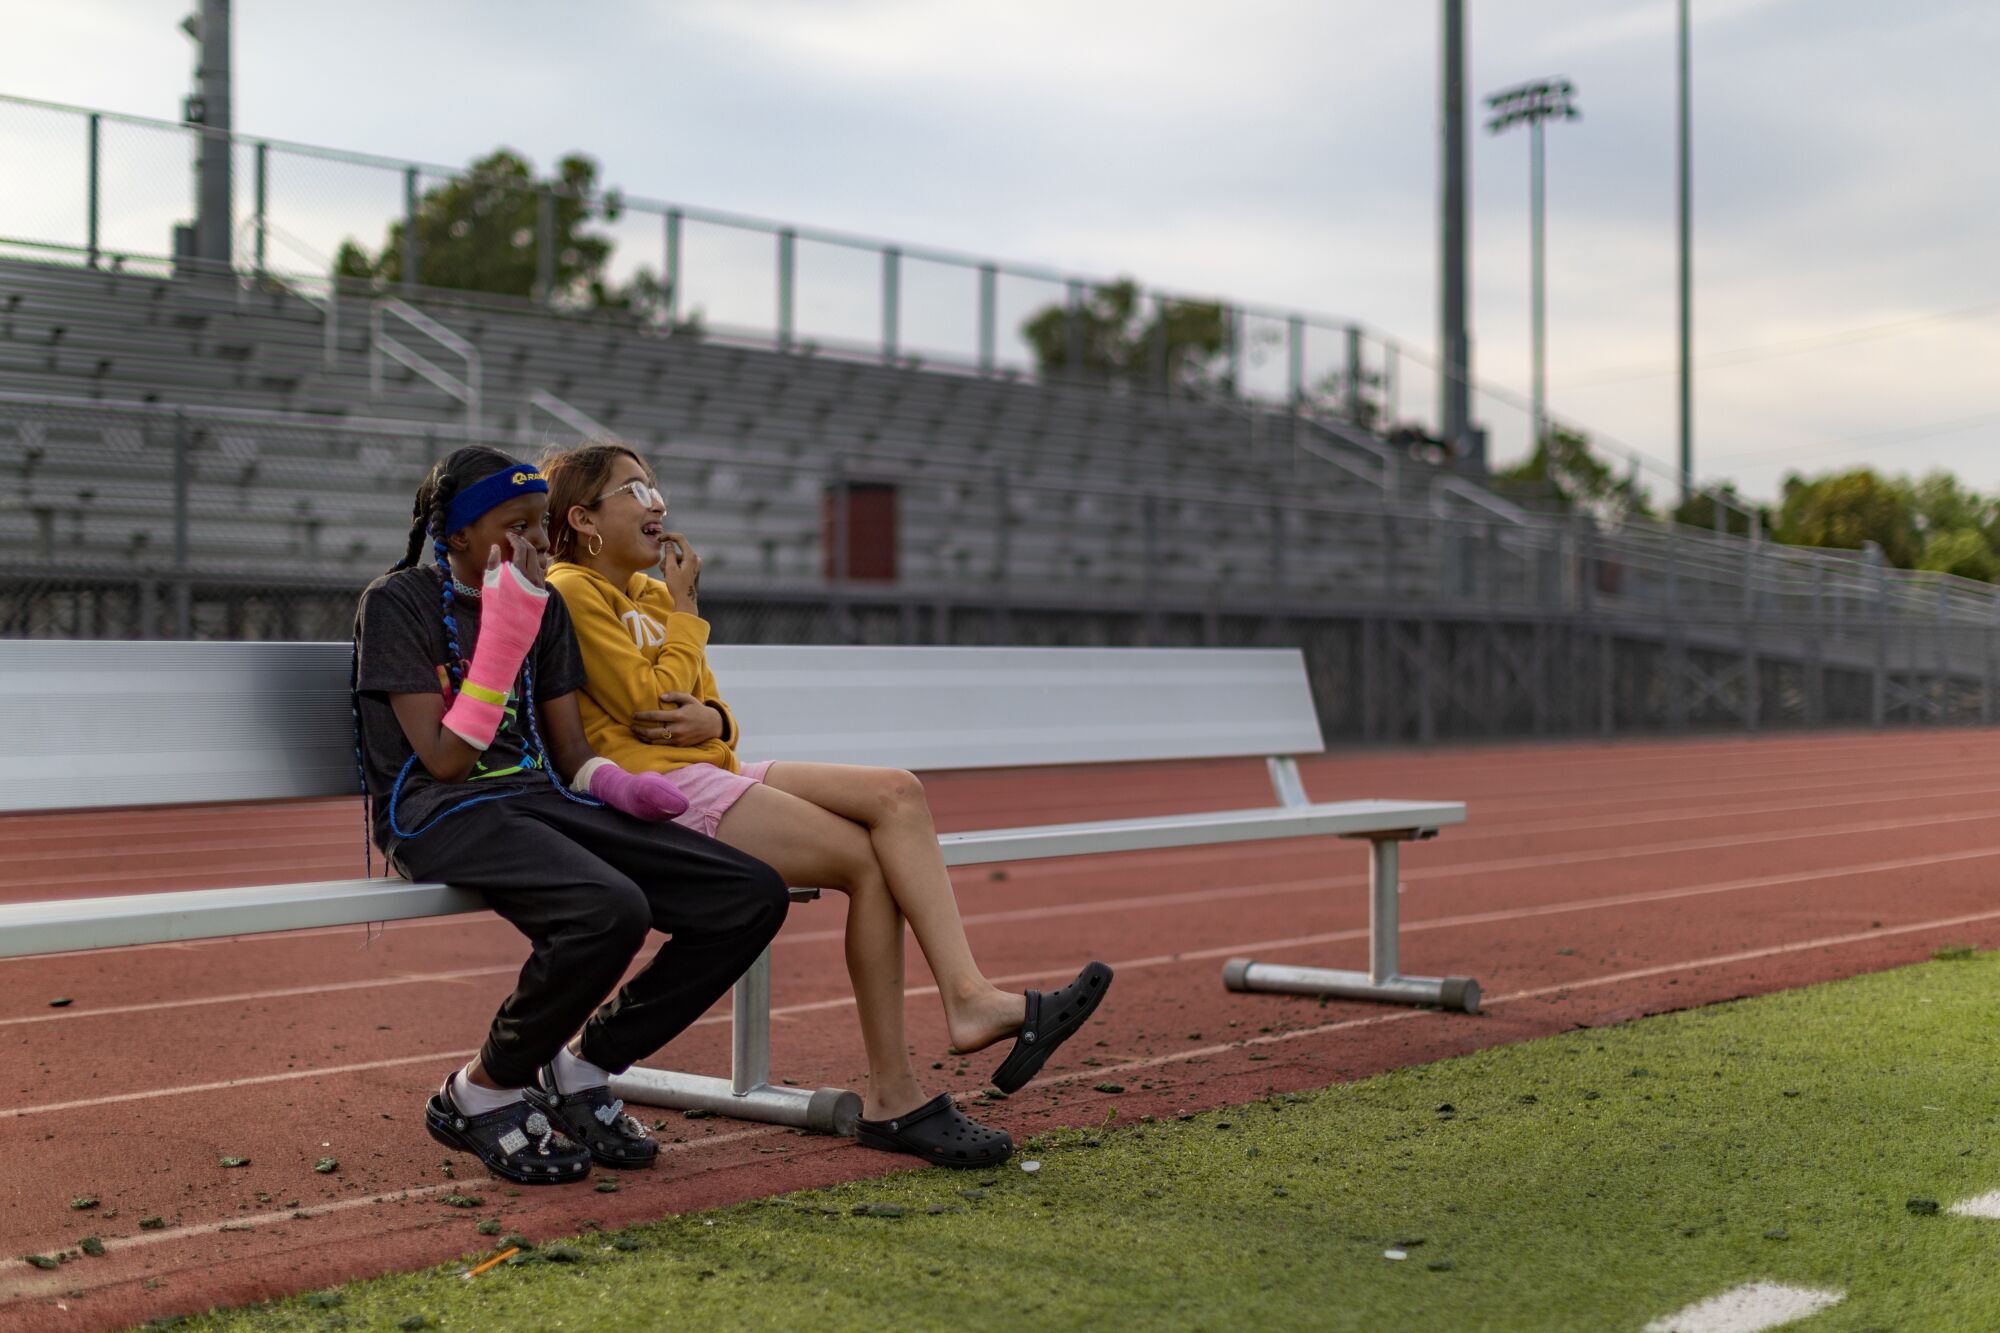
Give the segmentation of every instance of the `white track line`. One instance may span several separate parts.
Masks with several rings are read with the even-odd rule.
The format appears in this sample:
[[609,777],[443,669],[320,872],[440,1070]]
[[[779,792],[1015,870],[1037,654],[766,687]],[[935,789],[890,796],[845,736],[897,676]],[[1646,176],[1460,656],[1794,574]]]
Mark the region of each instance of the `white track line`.
[[[1631,970],[1511,992],[1481,999],[1482,1013],[1498,1005],[1565,994],[1675,973],[1730,965],[1807,950],[1836,947],[1884,937],[2000,920],[1999,910],[1884,929],[1852,933]],[[1105,1073],[1158,1067],[1225,1054],[1235,1050],[1284,1043],[1340,1031],[1432,1016],[1448,1022],[1458,1021],[1431,1009],[1407,1008],[1278,1033],[1260,1035],[1230,1042],[1035,1079],[1029,1086],[1043,1086],[1104,1077]]]
[[[2000,846],[1819,871],[1813,870],[1493,911],[1402,921],[1400,934],[1484,925],[1584,911],[1640,905],[1852,875],[1890,872],[2000,855]],[[518,963],[381,978],[79,1010],[73,1009],[0,1019],[0,1028],[178,1009],[221,1003],[243,1003],[411,984],[463,981],[518,973]],[[962,918],[968,927],[1112,912],[1147,910],[1354,886],[1365,883],[1363,876],[1328,877],[974,914]],[[1123,966],[1144,967],[1162,962],[1230,955],[1245,950],[1337,943],[1368,938],[1368,927],[1354,928],[1132,961]],[[791,946],[843,941],[845,931],[828,929],[782,935],[776,943]],[[773,1010],[776,1017],[851,1000]],[[913,996],[935,993],[934,986],[905,992]],[[1029,981],[1046,973],[1036,972],[1021,978]]]
[[[1998,911],[1703,958],[1509,993],[1487,999],[1486,1007],[1676,972],[1737,963],[1782,954],[2000,918]],[[1034,1079],[1030,1087],[1048,1087],[1088,1079],[1103,1079],[1107,1072],[1121,1073],[1222,1055],[1233,1051],[1294,1041],[1339,1031],[1431,1017],[1447,1022],[1457,1021],[1421,1008],[1399,1010],[1154,1057]],[[124,1249],[219,1232],[224,1225],[264,1225],[293,1220],[289,1210],[245,1217],[240,1216],[107,1242],[108,1248]],[[305,1209],[315,1216],[378,1204],[415,1201],[459,1187],[449,1182]],[[451,1061],[466,1056],[468,1051],[285,1074],[264,1079],[167,1091],[183,1092],[405,1064],[425,1060]],[[780,1132],[777,1126],[716,1135],[684,1144],[662,1144],[664,1151],[690,1151]],[[1970,1203],[1993,1200],[2000,1209],[2000,1191]],[[1701,1307],[1696,1306],[1669,1318],[1682,1319]],[[1723,1331],[1731,1325],[1689,1326]],[[970,1095],[978,1089],[958,1089],[958,1096]],[[1774,1324],[1744,1325],[1749,1330]],[[1954,1207],[1953,1212],[1965,1211],[1967,1204]],[[21,1286],[13,1294],[28,1294]]]
[[1754,1333],[1788,1324],[1842,1302],[1843,1292],[1785,1285],[1780,1283],[1760,1281],[1747,1283],[1646,1324],[1644,1333]]
[[1992,1191],[1951,1206],[1948,1211],[1956,1215],[1985,1219],[2000,1219],[2000,1191]]
[[[1703,967],[1725,965],[1790,953],[2000,919],[2000,910],[1895,926],[1579,979],[1485,998],[1481,1007],[1582,990]],[[0,1111],[0,1118],[19,1118],[113,1104],[405,1066],[428,1061],[447,1063],[468,1059],[474,1052],[466,1050],[402,1057],[119,1094]],[[1119,1064],[1118,1069],[1150,1067],[1210,1056],[1244,1046],[1260,1045],[1423,1016],[1433,1011],[1412,1008]],[[1320,942],[1328,936],[1300,936],[1115,962],[1114,970],[1130,971]],[[771,1009],[773,1019],[853,1006],[852,995]],[[996,983],[1022,983],[1049,978],[1047,970],[993,977]],[[1061,1082],[1102,1074],[1101,1067],[1036,1082]],[[697,1020],[693,1027],[730,1022],[728,1014],[712,1014]],[[935,985],[906,990],[907,999],[936,995]],[[1341,932],[1345,936],[1366,935],[1362,932]]]
[[[1863,822],[1848,825],[1673,841],[1404,869],[1401,878],[1404,885],[1496,873],[1818,839],[1845,834],[1885,832],[2000,819],[2000,810]],[[344,926],[130,946],[0,959],[0,965],[168,949],[189,950],[232,942],[297,939],[352,932],[353,926]],[[1258,892],[1284,893],[1365,885],[1366,873],[1323,876],[1311,880],[1277,881],[1266,885],[1195,891],[1173,898],[1178,902],[1216,901]],[[1058,915],[1127,910],[1127,903],[1157,903],[1156,899],[1113,899],[1019,910],[1017,916]],[[505,924],[497,917],[457,916],[395,922],[399,930],[455,927],[462,929]],[[967,922],[1000,920],[1002,913],[966,918]],[[1847,873],[1844,869],[1831,868],[1817,873],[1829,875]],[[0,1020],[0,1025],[21,1020]],[[1925,864],[1920,862],[1878,864]]]

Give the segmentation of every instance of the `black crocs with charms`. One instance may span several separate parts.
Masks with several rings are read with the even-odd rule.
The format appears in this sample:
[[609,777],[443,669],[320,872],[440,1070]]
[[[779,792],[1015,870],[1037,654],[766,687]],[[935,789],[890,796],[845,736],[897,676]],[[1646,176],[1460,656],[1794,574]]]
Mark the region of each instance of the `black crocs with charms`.
[[862,1146],[920,1156],[934,1165],[963,1168],[991,1167],[1005,1161],[1014,1149],[1009,1133],[976,1123],[958,1109],[949,1095],[942,1093],[902,1116],[879,1120],[860,1119],[856,1124],[855,1138]]
[[637,1119],[625,1113],[623,1100],[614,1098],[606,1086],[599,1085],[568,1093],[561,1092],[554,1064],[538,1070],[537,1084],[523,1091],[529,1103],[544,1112],[560,1131],[582,1144],[597,1163],[610,1168],[635,1168],[653,1165],[660,1147]]
[[447,1147],[474,1154],[491,1173],[514,1183],[536,1185],[568,1183],[585,1179],[592,1161],[589,1151],[560,1133],[543,1111],[522,1100],[483,1114],[468,1114],[459,1109],[451,1096],[449,1078],[444,1087],[430,1098],[425,1107],[426,1128],[433,1138]]

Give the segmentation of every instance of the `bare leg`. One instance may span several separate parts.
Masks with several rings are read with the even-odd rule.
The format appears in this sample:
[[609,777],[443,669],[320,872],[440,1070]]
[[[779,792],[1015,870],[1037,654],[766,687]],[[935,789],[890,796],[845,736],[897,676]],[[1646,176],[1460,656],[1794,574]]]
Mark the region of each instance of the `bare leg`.
[[875,860],[865,829],[780,790],[761,785],[744,793],[724,816],[716,831],[719,840],[769,863],[790,886],[836,888],[848,894],[845,953],[870,1070],[863,1115],[871,1120],[901,1115],[927,1100],[910,1059],[904,1020],[903,921]]
[[799,762],[777,762],[767,772],[765,783],[864,828],[890,893],[915,933],[918,944],[938,983],[953,1046],[963,1052],[977,1051],[1019,1031],[1025,1018],[1025,997],[999,989],[986,979],[972,956],[920,780],[902,770]]

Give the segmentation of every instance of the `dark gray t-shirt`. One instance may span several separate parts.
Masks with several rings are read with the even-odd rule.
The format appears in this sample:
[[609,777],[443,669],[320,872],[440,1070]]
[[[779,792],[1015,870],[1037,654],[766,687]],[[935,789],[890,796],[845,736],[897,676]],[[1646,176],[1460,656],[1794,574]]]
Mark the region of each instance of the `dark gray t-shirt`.
[[[394,850],[390,795],[398,774],[414,754],[389,701],[390,694],[434,692],[449,697],[444,665],[448,655],[438,567],[426,565],[383,575],[362,593],[354,629],[358,652],[358,708],[362,725],[364,770],[374,807],[373,839],[386,854]],[[501,728],[464,783],[444,783],[433,779],[420,761],[411,765],[395,803],[394,820],[406,833],[418,830],[444,810],[468,798],[549,786],[540,756],[530,761],[527,725],[517,706],[523,683],[518,679]],[[532,669],[537,703],[580,690],[587,680],[576,635],[561,596],[550,596],[526,666]],[[454,614],[463,661],[469,661],[478,638],[479,602],[462,594],[454,597]]]

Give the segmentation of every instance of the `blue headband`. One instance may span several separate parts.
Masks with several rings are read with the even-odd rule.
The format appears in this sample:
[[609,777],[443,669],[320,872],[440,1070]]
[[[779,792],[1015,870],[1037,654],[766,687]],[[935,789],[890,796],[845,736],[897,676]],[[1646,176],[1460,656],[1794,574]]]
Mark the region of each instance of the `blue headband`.
[[540,472],[524,464],[511,464],[457,493],[450,502],[446,514],[444,535],[448,537],[469,525],[500,504],[524,494],[549,492],[549,486]]

